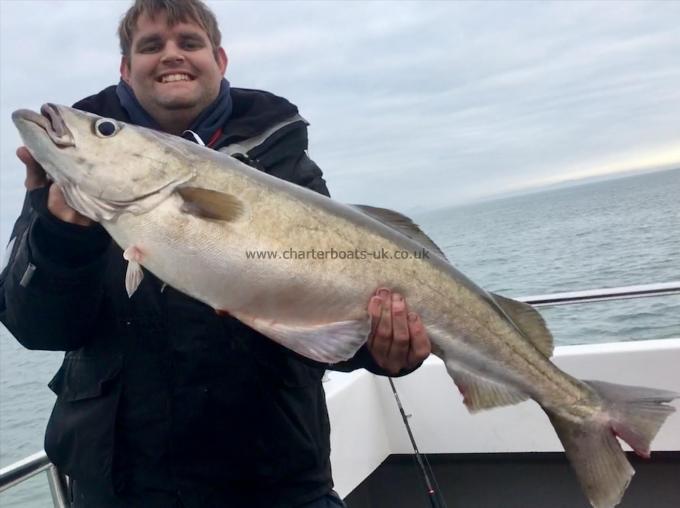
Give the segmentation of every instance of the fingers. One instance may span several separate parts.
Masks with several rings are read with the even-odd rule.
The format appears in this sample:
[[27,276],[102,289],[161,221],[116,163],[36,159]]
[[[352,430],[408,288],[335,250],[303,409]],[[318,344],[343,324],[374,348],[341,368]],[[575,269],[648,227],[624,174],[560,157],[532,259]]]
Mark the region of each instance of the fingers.
[[407,317],[408,313],[406,303],[402,295],[396,293],[392,293],[387,289],[383,288],[378,290],[377,294],[370,300],[368,310],[372,320],[372,332],[369,338],[368,347],[376,361],[381,367],[391,373],[396,374],[406,366],[410,347],[410,335]]
[[391,300],[392,320],[392,340],[390,349],[388,355],[388,365],[387,367],[390,372],[397,373],[406,365],[410,344],[410,338],[407,317],[407,312],[406,303],[402,295],[394,293]]
[[424,326],[420,318],[416,313],[410,312],[408,315],[408,327],[410,338],[410,346],[407,357],[406,368],[410,369],[414,368],[428,357],[431,352],[431,343],[428,337]]
[[25,186],[28,191],[30,191],[40,187],[44,187],[49,183],[45,172],[42,168],[31,155],[25,146],[21,146],[16,151],[17,156],[26,167],[26,173]]
[[85,226],[92,225],[93,221],[77,212],[67,204],[66,200],[62,191],[58,184],[52,184],[49,190],[47,206],[49,211],[56,217],[65,222]]
[[377,328],[380,319],[382,308],[382,298],[376,294],[370,299],[368,309],[368,313],[371,319],[371,330],[369,335],[368,342],[369,349],[373,349],[373,342]]
[[398,293],[391,293],[388,289],[380,288],[369,302],[368,312],[371,317],[371,333],[368,340],[368,347],[377,364],[391,374],[397,374],[403,369],[413,369],[426,359],[431,352],[431,344],[424,326],[418,314],[409,311],[404,297]]
[[369,304],[369,312],[372,311],[372,333],[369,339],[369,349],[380,366],[385,368],[390,348],[392,335],[391,300],[390,291],[383,288],[378,291],[376,296],[372,298]]
[[[58,185],[52,185],[49,190],[47,205],[49,211],[56,217],[63,221],[84,226],[92,225],[93,221],[77,212],[68,205],[61,190]],[[47,186],[50,183],[44,170],[32,156],[25,146],[21,146],[16,151],[16,155],[26,167],[26,173],[25,186],[28,191]]]

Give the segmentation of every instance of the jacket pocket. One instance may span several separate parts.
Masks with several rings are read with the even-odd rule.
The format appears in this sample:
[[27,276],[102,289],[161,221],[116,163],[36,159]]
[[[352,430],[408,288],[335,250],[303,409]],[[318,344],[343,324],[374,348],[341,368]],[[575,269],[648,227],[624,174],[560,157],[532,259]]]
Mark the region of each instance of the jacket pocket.
[[67,401],[78,401],[101,396],[118,377],[122,366],[122,359],[116,356],[115,360],[71,355],[66,357],[63,363],[47,386],[60,398]]
[[116,417],[121,391],[120,373],[122,366],[122,357],[87,357],[72,355],[67,355],[60,369],[48,385],[58,396],[48,423],[45,438],[45,449],[52,462],[64,473],[79,481],[113,491],[113,465]]

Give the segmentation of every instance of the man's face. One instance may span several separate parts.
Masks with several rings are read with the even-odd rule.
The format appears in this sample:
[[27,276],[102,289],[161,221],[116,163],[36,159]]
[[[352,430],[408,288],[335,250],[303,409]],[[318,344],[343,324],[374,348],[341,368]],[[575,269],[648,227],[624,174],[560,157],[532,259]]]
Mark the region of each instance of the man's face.
[[227,58],[223,49],[219,48],[216,57],[206,32],[194,23],[179,23],[170,28],[167,24],[165,13],[158,13],[153,20],[145,13],[137,20],[137,28],[133,36],[129,58],[123,57],[120,68],[123,80],[131,87],[142,106],[155,118],[167,118],[169,114],[178,113],[182,116],[196,116],[215,100],[219,92],[220,83],[227,67]]

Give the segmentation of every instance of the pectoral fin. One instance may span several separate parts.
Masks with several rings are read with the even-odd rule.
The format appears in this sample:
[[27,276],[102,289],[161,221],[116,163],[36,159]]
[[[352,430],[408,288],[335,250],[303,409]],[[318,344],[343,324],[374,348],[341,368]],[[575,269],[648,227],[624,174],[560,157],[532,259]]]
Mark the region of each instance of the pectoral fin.
[[125,280],[125,285],[128,296],[130,297],[134,294],[141,282],[144,276],[140,262],[142,258],[142,253],[134,244],[126,249],[123,254],[124,259],[128,261]]
[[183,200],[182,211],[198,217],[228,222],[236,220],[244,214],[244,205],[242,201],[234,195],[213,190],[195,187],[181,187],[176,190]]

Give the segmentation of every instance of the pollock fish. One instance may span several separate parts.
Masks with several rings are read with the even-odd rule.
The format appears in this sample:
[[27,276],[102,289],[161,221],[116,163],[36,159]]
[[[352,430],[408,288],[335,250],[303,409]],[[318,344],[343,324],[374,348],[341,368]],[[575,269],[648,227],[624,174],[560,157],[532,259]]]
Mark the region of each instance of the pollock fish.
[[[146,269],[174,288],[234,317],[277,342],[313,360],[331,364],[352,357],[366,341],[371,328],[366,306],[376,287],[390,287],[406,296],[410,309],[420,315],[431,340],[433,353],[442,359],[471,412],[533,400],[548,414],[589,502],[596,508],[617,506],[634,473],[616,437],[628,443],[640,455],[649,457],[651,441],[674,408],[669,403],[680,395],[669,391],[575,379],[552,364],[553,339],[543,319],[531,306],[482,290],[451,264],[441,251],[410,219],[394,211],[372,207],[346,205],[254,169],[231,157],[170,135],[81,112],[64,106],[45,104],[40,113],[18,109],[12,117],[30,153],[61,188],[70,206],[102,225],[121,248],[129,266],[124,283],[132,299]],[[326,253],[322,256],[296,255],[309,252]],[[257,252],[269,252],[268,256],[252,256]]]

